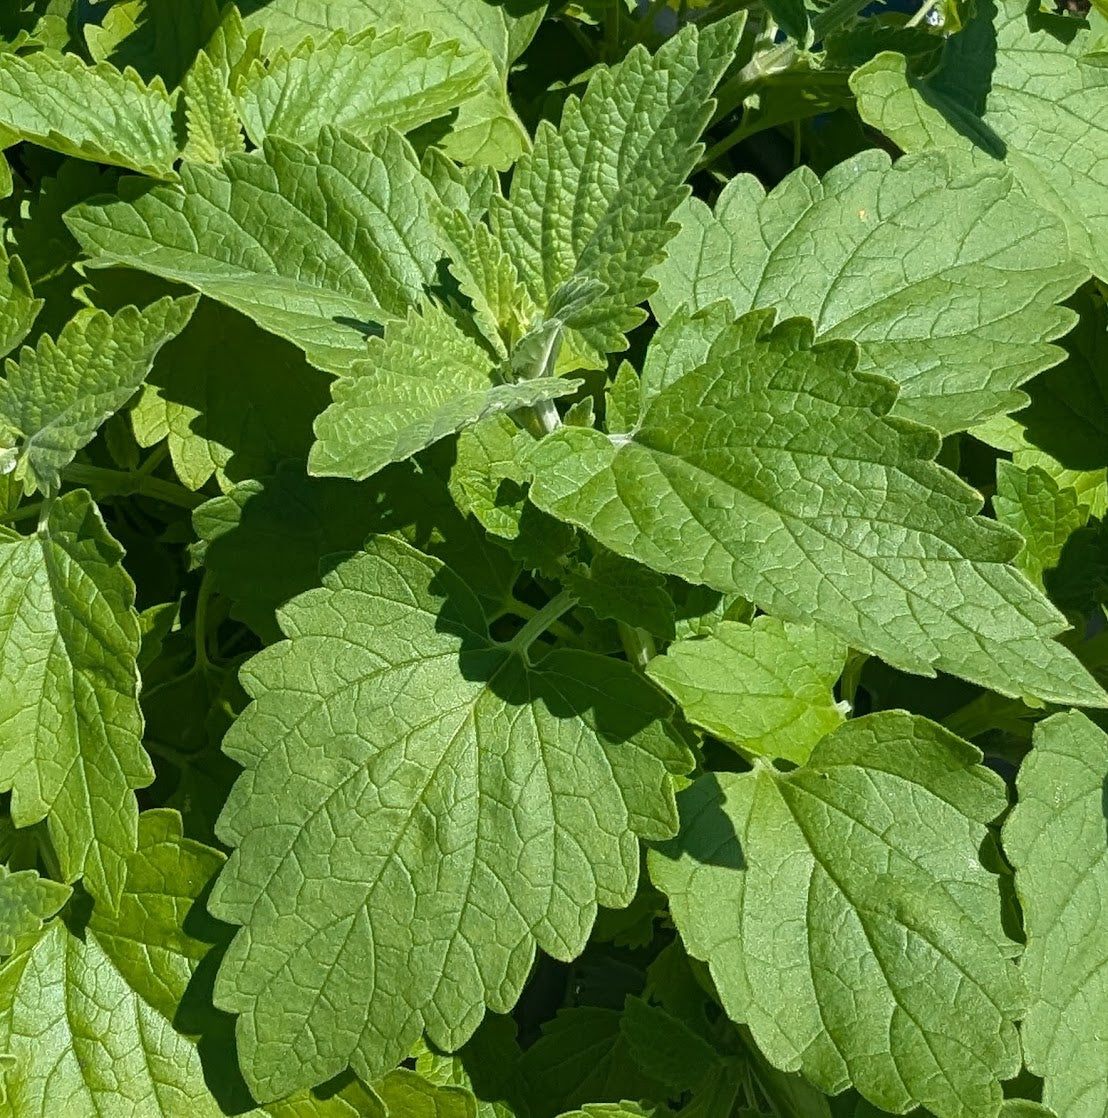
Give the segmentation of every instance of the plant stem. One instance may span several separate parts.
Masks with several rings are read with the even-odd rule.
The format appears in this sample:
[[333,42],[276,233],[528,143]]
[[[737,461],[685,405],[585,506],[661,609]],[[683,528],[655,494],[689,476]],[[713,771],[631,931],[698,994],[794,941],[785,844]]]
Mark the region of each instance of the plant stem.
[[43,502],[38,502],[21,507],[0,517],[0,522],[5,524],[35,517],[39,515],[42,509]]
[[213,591],[210,570],[205,569],[198,594],[193,623],[194,627],[195,667],[202,670],[210,669],[211,664],[207,649],[207,638],[208,608]]
[[513,651],[526,655],[533,643],[544,633],[563,615],[576,606],[578,598],[567,590],[563,590],[539,609],[535,613],[525,624],[506,646]]
[[98,489],[105,496],[143,495],[184,509],[194,509],[204,502],[206,498],[178,484],[153,477],[144,476],[140,472],[132,473],[77,463],[73,463],[61,472],[65,481]]

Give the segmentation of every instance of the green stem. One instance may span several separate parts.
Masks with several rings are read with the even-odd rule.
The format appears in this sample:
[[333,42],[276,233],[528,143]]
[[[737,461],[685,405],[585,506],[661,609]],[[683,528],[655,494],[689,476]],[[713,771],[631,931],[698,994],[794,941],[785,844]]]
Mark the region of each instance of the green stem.
[[526,655],[532,644],[562,616],[576,606],[578,598],[567,590],[563,590],[534,613],[507,645],[510,650]]
[[12,523],[20,520],[33,518],[39,516],[42,509],[43,502],[37,502],[32,504],[20,507],[15,510],[0,517],[0,523]]
[[169,449],[168,442],[163,441],[146,459],[138,468],[135,472],[136,476],[145,477],[149,476],[169,455]]
[[103,496],[141,495],[186,509],[195,509],[207,499],[203,496],[193,492],[178,484],[154,477],[77,463],[72,463],[61,472],[65,481],[99,490]]
[[640,670],[644,669],[651,659],[658,654],[653,636],[644,629],[635,627],[623,622],[618,622],[618,629],[622,645],[629,662]]
[[[509,613],[524,619],[529,619],[537,616],[539,612],[538,608],[510,596],[498,611],[487,619],[491,622]],[[564,640],[577,641],[577,635],[570,627],[556,621],[549,625],[548,630]]]
[[197,669],[204,670],[210,669],[211,665],[207,650],[207,643],[208,607],[213,593],[211,574],[210,570],[205,570],[198,593],[196,607],[193,621],[194,629],[195,663]]

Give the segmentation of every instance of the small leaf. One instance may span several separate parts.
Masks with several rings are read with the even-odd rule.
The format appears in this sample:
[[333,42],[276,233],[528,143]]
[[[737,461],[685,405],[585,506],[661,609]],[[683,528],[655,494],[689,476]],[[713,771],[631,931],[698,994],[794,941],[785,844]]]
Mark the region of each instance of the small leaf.
[[277,136],[266,139],[261,152],[229,157],[220,169],[189,163],[181,168],[181,187],[157,187],[129,201],[80,204],[67,214],[67,224],[97,265],[124,264],[189,285],[253,318],[260,326],[299,345],[319,368],[339,372],[366,355],[365,337],[378,324],[404,315],[431,279],[439,251],[427,213],[427,187],[409,144],[394,131],[380,131],[367,146],[326,127],[312,151]]
[[234,99],[227,86],[225,75],[221,73],[206,52],[201,52],[187,74],[183,85],[187,138],[182,154],[186,161],[219,164],[228,156],[244,152],[245,145]]
[[1017,948],[1002,931],[998,881],[978,860],[989,822],[1006,808],[1005,788],[974,748],[923,718],[887,711],[848,722],[819,744],[806,764],[784,775],[760,764],[753,772],[706,774],[680,796],[682,833],[649,856],[650,876],[669,897],[675,922],[690,953],[707,961],[724,1006],[732,1020],[746,1024],[769,1061],[782,1070],[799,1071],[824,1091],[834,1095],[852,1083],[870,1102],[899,1114],[921,1104],[940,1118],[961,1118],[996,1113],[1002,1099],[1000,1083],[1020,1069],[1020,1049],[1014,1023],[1024,1006],[1012,956]]
[[334,1075],[348,1065],[369,1082],[406,1055],[422,1029],[439,1048],[456,1048],[473,1032],[487,1007],[502,1013],[514,1005],[538,948],[566,960],[582,951],[599,905],[629,904],[638,883],[638,839],[674,833],[673,774],[687,771],[692,758],[663,725],[667,704],[628,664],[584,653],[553,650],[533,666],[514,646],[492,643],[478,600],[452,570],[397,541],[382,536],[325,575],[323,585],[283,607],[280,622],[289,639],[254,657],[241,676],[254,701],[230,730],[223,748],[246,769],[231,794],[216,833],[236,849],[215,886],[209,906],[221,918],[242,925],[220,967],[216,1002],[237,1014],[242,1068],[253,1093],[263,1100]]
[[365,479],[391,463],[405,460],[441,439],[498,412],[510,411],[573,393],[581,382],[548,377],[505,384],[493,383],[494,366],[484,349],[466,335],[448,314],[434,303],[426,302],[419,314],[413,309],[405,320],[387,326],[383,338],[369,339],[367,359],[354,365],[332,385],[333,402],[315,423],[316,440],[309,458],[309,471],[315,475]]
[[128,306],[113,317],[101,311],[83,310],[64,327],[56,342],[44,335],[33,350],[24,347],[17,360],[8,360],[6,379],[0,383],[0,449],[11,453],[9,471],[24,482],[25,493],[57,491],[63,469],[94,436],[102,423],[123,406],[140,387],[161,347],[185,327],[197,302],[192,297],[179,300],[163,299],[142,310]]
[[1108,734],[1077,711],[1055,715],[1035,726],[1032,751],[1018,770],[1018,803],[1003,828],[1004,848],[1015,869],[1016,890],[1022,908],[1027,942],[1021,966],[1032,1000],[1020,1030],[1028,1069],[1043,1080],[1042,1102],[1066,1118],[1100,1118],[1108,1112],[1108,1084],[1102,1071],[1108,1064],[1108,942],[1102,933],[1108,913],[1108,858],[1104,797],[1108,779]]
[[65,904],[71,893],[71,888],[43,877],[31,869],[12,872],[0,865],[0,956],[11,954],[20,938],[34,933]]
[[412,34],[399,26],[380,34],[371,28],[353,37],[340,30],[317,43],[308,38],[290,53],[280,49],[265,67],[256,61],[235,93],[249,139],[258,147],[270,133],[310,145],[324,125],[343,129],[364,141],[381,128],[390,127],[404,133],[452,112],[475,92],[491,72],[491,61],[485,50],[463,49],[458,42],[435,40],[427,33]]
[[812,622],[833,631],[851,647],[881,656],[894,666],[925,675],[941,669],[1018,698],[1025,693],[1060,702],[1107,705],[1108,698],[1069,651],[1049,639],[1064,628],[1064,619],[1009,565],[1019,539],[995,523],[976,516],[979,495],[932,461],[939,445],[935,432],[888,415],[897,395],[891,381],[856,371],[856,348],[844,341],[813,345],[811,324],[793,319],[771,328],[771,312],[754,312],[730,325],[728,307],[719,304],[695,317],[678,314],[657,334],[645,361],[642,414],[632,434],[611,436],[579,428],[562,428],[536,444],[528,459],[534,477],[529,497],[540,509],[585,529],[609,549],[666,573],[741,595],[783,620]]
[[647,665],[647,674],[677,701],[688,719],[723,740],[735,744],[746,753],[804,763],[819,741],[843,722],[844,712],[835,701],[832,690],[844,667],[847,649],[838,639],[823,630],[810,626],[784,623],[763,614],[749,626],[727,621],[720,622],[708,638],[678,641]]
[[7,354],[27,336],[45,300],[35,298],[25,267],[18,256],[9,257],[0,245],[0,356]]
[[55,500],[40,531],[30,538],[0,528],[0,789],[12,791],[12,819],[20,827],[47,817],[50,837],[66,882],[83,875],[87,889],[111,907],[117,904],[123,884],[126,857],[134,850],[137,807],[133,791],[150,783],[154,774],[140,743],[142,731],[136,660],[141,642],[132,581],[120,565],[122,550],[108,532],[86,491],[74,491]]
[[42,51],[25,56],[0,53],[0,130],[66,155],[121,166],[158,178],[172,178],[177,149],[173,118],[175,99],[169,96],[160,77],[147,86],[132,69],[121,72],[109,64],[87,65],[76,55]]

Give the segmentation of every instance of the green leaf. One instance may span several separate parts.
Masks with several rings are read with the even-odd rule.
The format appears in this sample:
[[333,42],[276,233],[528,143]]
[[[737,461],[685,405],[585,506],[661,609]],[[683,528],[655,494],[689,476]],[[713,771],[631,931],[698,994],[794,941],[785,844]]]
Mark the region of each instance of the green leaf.
[[0,53],[0,127],[16,137],[67,155],[129,168],[157,178],[171,178],[178,151],[173,119],[175,102],[159,78],[147,86],[132,69],[121,72],[109,64],[87,65],[75,55],[42,51],[26,56]]
[[136,661],[140,643],[133,584],[120,565],[122,550],[110,535],[86,492],[77,490],[55,500],[37,534],[27,538],[0,527],[0,790],[12,789],[12,817],[17,826],[26,826],[45,817],[64,880],[71,881],[82,875],[90,892],[113,907],[119,900],[128,854],[134,849],[137,808],[132,790],[149,784],[154,774],[140,743],[142,730]]
[[131,200],[79,205],[67,215],[67,224],[98,267],[123,263],[189,285],[251,317],[264,328],[299,345],[318,367],[338,372],[366,355],[365,337],[375,324],[403,316],[431,279],[439,251],[427,214],[427,188],[409,144],[393,130],[380,131],[367,146],[326,127],[312,151],[279,137],[267,138],[260,153],[230,157],[220,169],[189,163],[181,168],[181,187],[158,187]]
[[147,82],[160,77],[170,89],[178,85],[202,48],[216,30],[220,21],[218,0],[195,0],[185,3],[173,0],[118,0],[107,8],[99,24],[87,23],[82,31],[94,61],[107,62],[121,70],[131,66]]
[[583,1006],[562,1010],[543,1026],[543,1035],[524,1053],[520,1063],[520,1072],[529,1112],[537,1118],[554,1118],[560,1111],[593,1100],[618,1100],[630,1096],[664,1098],[667,1092],[667,1086],[645,1074],[632,1057],[630,1044],[621,1029],[622,1013],[616,1010]]
[[542,377],[517,383],[493,383],[494,365],[483,348],[463,332],[451,316],[434,303],[425,302],[420,311],[411,310],[405,320],[389,324],[382,338],[370,338],[366,359],[356,364],[332,385],[333,403],[315,423],[316,440],[308,461],[313,475],[365,479],[391,463],[406,459],[441,439],[498,412],[510,411],[574,393],[581,381]]
[[102,423],[128,401],[141,385],[161,347],[185,327],[197,301],[192,297],[179,300],[163,299],[142,310],[128,306],[114,316],[91,310],[82,311],[64,327],[56,342],[43,335],[35,349],[24,348],[17,359],[6,363],[6,379],[0,383],[0,470],[21,479],[26,493],[56,491],[61,482],[61,471],[94,436]]
[[1108,1110],[1108,1085],[1102,1072],[1108,1064],[1108,943],[1103,934],[1108,889],[1108,845],[1105,838],[1104,790],[1108,779],[1108,734],[1081,714],[1070,712],[1055,715],[1035,727],[1032,750],[1018,772],[1018,803],[1003,829],[1004,848],[1015,869],[1016,890],[1022,907],[1027,944],[1021,964],[1032,1002],[1020,1028],[1027,1068],[1044,1080],[1042,1102],[1067,1118],[1101,1118]]
[[369,1082],[407,1053],[423,1028],[434,1044],[449,1050],[467,1039],[488,1007],[502,1012],[514,1005],[538,948],[569,960],[582,950],[599,904],[629,904],[638,882],[638,839],[673,833],[672,774],[688,771],[692,758],[663,725],[668,705],[629,665],[584,653],[554,651],[532,666],[519,646],[493,643],[477,598],[449,568],[397,541],[381,537],[324,576],[323,585],[286,605],[279,616],[288,640],[258,655],[241,672],[254,701],[229,732],[224,748],[245,770],[230,797],[216,833],[235,849],[211,896],[210,907],[218,917],[242,925],[219,971],[217,1003],[237,1013],[241,1060],[247,1083],[261,1100],[331,1076],[349,1064]]
[[665,579],[649,568],[628,560],[603,548],[597,548],[587,570],[567,572],[566,583],[583,605],[602,619],[611,619],[642,629],[671,641],[675,637],[674,606],[668,592]]
[[443,141],[446,151],[455,159],[507,169],[528,145],[528,137],[512,107],[506,89],[509,66],[523,50],[544,14],[540,6],[445,0],[272,0],[264,5],[251,4],[246,19],[247,28],[265,28],[268,46],[292,49],[310,34],[318,41],[329,31],[343,30],[352,35],[371,27],[381,30],[399,26],[410,32],[428,32],[439,40],[456,40],[466,48],[488,52],[496,72],[487,76],[480,95],[465,102],[449,134]]
[[1061,488],[1051,476],[1039,467],[1024,470],[1009,462],[1001,460],[997,462],[997,491],[993,499],[993,506],[998,520],[1020,533],[1026,542],[1014,561],[1020,570],[1036,585],[1042,589],[1044,572],[1057,566],[1067,539],[1088,521],[1088,510],[1081,507],[1076,491],[1069,487]]
[[803,764],[819,741],[843,722],[844,713],[832,690],[845,665],[847,649],[837,638],[817,627],[785,623],[763,614],[749,626],[722,620],[708,638],[678,641],[647,665],[647,674],[676,700],[689,720],[737,747],[743,752]]
[[676,1095],[699,1088],[721,1071],[721,1059],[715,1048],[684,1022],[663,1008],[651,1005],[639,998],[631,997],[626,1000],[620,1023],[620,1031],[635,1062],[668,1087]]
[[234,601],[233,616],[245,622],[269,644],[282,638],[276,619],[277,608],[296,595],[318,584],[321,562],[325,556],[359,550],[372,531],[383,527],[379,509],[366,491],[350,481],[332,479],[318,480],[307,477],[299,464],[284,463],[273,478],[236,485],[227,495],[209,500],[193,512],[193,524],[204,548],[196,554],[212,577],[214,588]]
[[45,302],[35,297],[25,267],[18,256],[9,256],[0,245],[0,356],[7,354],[26,337]]
[[0,865],[0,956],[11,954],[21,937],[33,934],[64,905],[71,893],[71,888],[43,877],[31,869],[12,872]]
[[226,157],[246,151],[235,100],[227,86],[226,79],[206,52],[201,52],[187,74],[183,86],[187,139],[181,155],[187,161],[220,164]]
[[106,1114],[128,1101],[168,1118],[218,1118],[223,1112],[207,1089],[195,1045],[174,1030],[170,1021],[192,973],[209,946],[187,934],[182,925],[200,890],[222,862],[222,855],[180,837],[180,821],[172,811],[155,811],[141,816],[138,847],[127,858],[127,879],[115,917],[95,906],[90,924],[80,936],[71,933],[61,921],[53,921],[30,949],[12,957],[0,972],[0,1049],[11,1052],[16,1061],[6,1078],[12,1112],[26,1118],[52,1118],[60,1114]]
[[902,388],[893,412],[951,433],[1021,406],[1028,399],[1017,386],[1062,358],[1062,351],[1048,344],[1074,324],[1072,313],[1053,304],[1071,294],[1087,273],[1070,262],[1060,221],[1031,207],[1002,168],[970,169],[934,152],[891,163],[887,154],[872,150],[855,156],[818,178],[808,167],[799,168],[768,194],[752,175],[737,175],[722,191],[713,212],[700,200],[688,201],[677,214],[682,228],[654,273],[660,285],[650,304],[663,322],[683,303],[698,311],[720,299],[729,299],[737,315],[759,307],[776,307],[781,315],[812,318],[818,339],[847,338],[860,344],[860,369],[892,377]]
[[433,1084],[414,1072],[401,1068],[392,1072],[374,1084],[374,1089],[388,1109],[389,1118],[477,1118],[476,1101],[471,1093],[463,1088]]
[[636,45],[616,68],[598,70],[581,99],[571,95],[564,107],[560,127],[540,122],[533,151],[523,156],[514,170],[508,199],[492,199],[492,225],[510,255],[535,305],[548,307],[558,289],[574,275],[591,276],[605,284],[608,292],[594,300],[577,328],[597,367],[603,367],[602,353],[627,347],[624,333],[643,321],[645,314],[638,306],[654,289],[645,272],[659,260],[674,231],[669,218],[688,191],[685,181],[703,150],[697,141],[712,112],[711,92],[733,57],[743,18],[733,17],[699,29],[689,25],[652,55]]
[[1029,200],[1059,216],[1067,228],[1070,251],[1102,277],[1108,278],[1108,127],[1102,108],[1108,93],[1108,72],[1099,55],[1088,53],[1095,38],[1085,25],[1030,8],[1021,0],[980,0],[964,31],[947,39],[941,65],[923,81],[909,76],[904,56],[885,52],[854,72],[850,80],[862,118],[908,153],[936,147],[972,152],[980,164],[1002,159],[1012,170]]
[[690,317],[679,313],[655,336],[643,377],[643,409],[634,433],[612,437],[580,428],[563,428],[537,444],[529,459],[534,475],[529,497],[542,510],[584,528],[608,548],[656,569],[743,596],[781,619],[825,626],[852,647],[881,656],[895,667],[925,675],[940,669],[1016,697],[1027,693],[1056,701],[1104,705],[1108,699],[1067,650],[1049,639],[1065,627],[1062,617],[1008,564],[1019,544],[1010,531],[976,516],[979,495],[932,462],[940,441],[934,432],[888,415],[897,395],[891,381],[856,370],[856,347],[840,341],[814,346],[810,323],[793,319],[771,328],[771,312],[754,312],[729,325],[729,307]]
[[137,404],[129,412],[138,444],[149,448],[167,438],[174,470],[183,484],[197,491],[214,475],[225,490],[233,483],[272,474],[283,459],[305,459],[312,443],[312,422],[329,400],[327,377],[307,364],[299,349],[257,327],[250,319],[214,301],[202,299],[187,327],[159,353]]
[[1023,1006],[1012,956],[1016,948],[1002,931],[999,882],[978,860],[989,822],[1007,807],[1003,782],[979,763],[980,752],[931,722],[900,712],[883,712],[844,724],[817,746],[807,764],[784,775],[762,764],[752,772],[707,774],[679,797],[683,829],[676,839],[650,854],[650,876],[669,897],[675,922],[690,953],[706,961],[730,1018],[746,1024],[772,1065],[803,1074],[828,1094],[853,1084],[869,1101],[899,1114],[922,1104],[940,1118],[995,1114],[1002,1099],[999,1081],[1017,1073],[1021,1057],[1014,1023]]
[[265,66],[255,61],[235,93],[247,134],[256,146],[272,133],[310,145],[323,126],[341,127],[366,142],[375,131],[388,126],[405,133],[454,111],[475,93],[491,71],[491,60],[484,50],[462,47],[458,42],[437,40],[424,31],[412,34],[400,26],[380,34],[371,28],[352,37],[339,30],[317,44],[309,38],[290,53],[281,49]]

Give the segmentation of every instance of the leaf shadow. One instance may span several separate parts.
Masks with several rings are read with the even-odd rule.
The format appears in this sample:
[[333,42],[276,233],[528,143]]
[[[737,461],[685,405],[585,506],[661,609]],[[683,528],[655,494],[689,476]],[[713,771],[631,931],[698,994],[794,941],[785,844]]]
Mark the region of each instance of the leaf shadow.
[[678,835],[668,842],[656,844],[654,848],[660,855],[675,862],[685,858],[705,866],[742,871],[749,868],[742,843],[735,829],[734,821],[725,809],[727,796],[718,774],[709,772],[702,775],[678,794],[677,800],[680,817],[680,829]]

